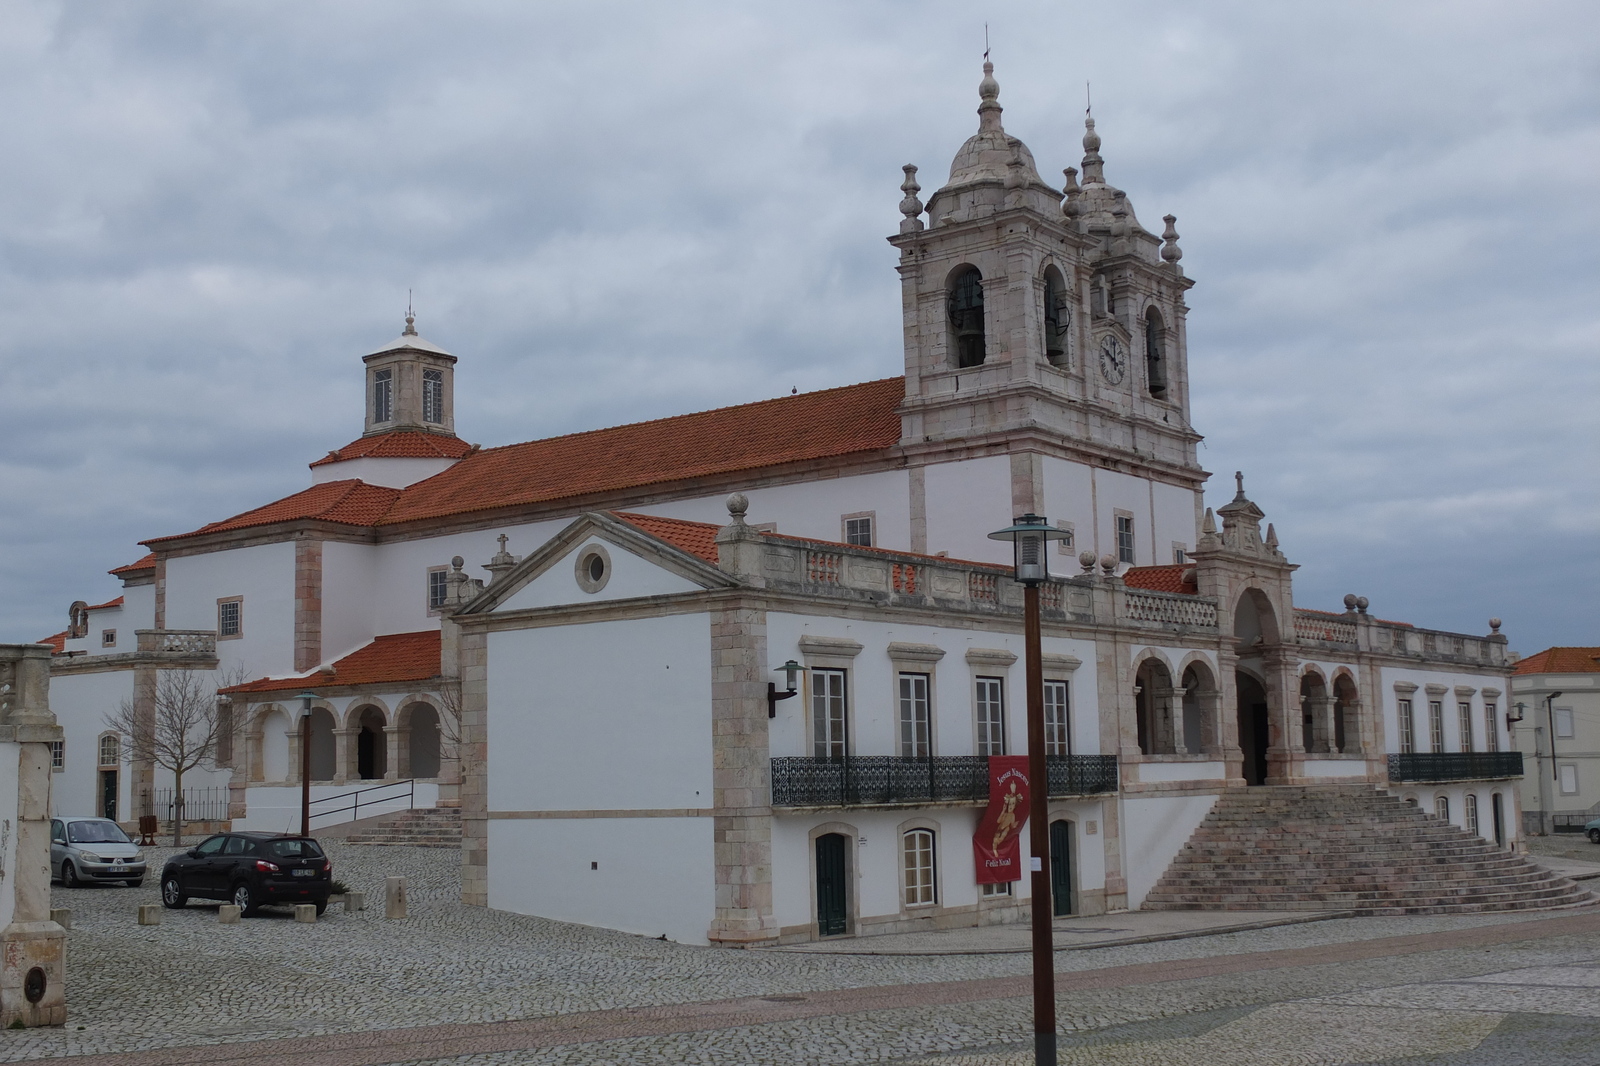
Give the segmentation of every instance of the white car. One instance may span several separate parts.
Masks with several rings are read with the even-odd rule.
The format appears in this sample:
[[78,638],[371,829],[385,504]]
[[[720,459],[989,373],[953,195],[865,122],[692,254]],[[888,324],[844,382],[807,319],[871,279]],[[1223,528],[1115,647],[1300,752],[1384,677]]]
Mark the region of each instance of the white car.
[[147,871],[145,856],[114,821],[103,818],[54,818],[51,823],[51,876],[69,888],[96,881],[120,881],[130,887],[139,887]]

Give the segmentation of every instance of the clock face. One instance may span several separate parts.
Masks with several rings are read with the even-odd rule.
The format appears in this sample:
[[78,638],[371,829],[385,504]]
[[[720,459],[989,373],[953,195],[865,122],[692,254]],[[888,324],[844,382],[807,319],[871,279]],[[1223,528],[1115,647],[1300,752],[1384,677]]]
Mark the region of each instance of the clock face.
[[1126,350],[1116,336],[1107,336],[1100,343],[1100,368],[1103,376],[1110,384],[1120,384],[1124,377],[1127,365]]

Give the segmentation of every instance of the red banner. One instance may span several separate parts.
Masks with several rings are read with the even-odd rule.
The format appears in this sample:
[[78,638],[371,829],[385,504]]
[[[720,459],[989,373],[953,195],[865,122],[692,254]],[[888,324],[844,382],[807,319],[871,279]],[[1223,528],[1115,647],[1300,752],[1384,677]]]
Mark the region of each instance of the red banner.
[[990,756],[989,761],[989,805],[974,835],[976,882],[980,884],[1012,882],[1022,879],[1019,837],[1029,813],[1029,782],[1026,756]]

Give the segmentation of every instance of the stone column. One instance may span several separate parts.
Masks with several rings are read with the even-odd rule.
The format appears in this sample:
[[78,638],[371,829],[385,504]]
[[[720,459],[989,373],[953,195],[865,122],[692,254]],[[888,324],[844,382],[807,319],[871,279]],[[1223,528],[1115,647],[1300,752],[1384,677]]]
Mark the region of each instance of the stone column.
[[[133,704],[136,729],[150,733],[154,732],[156,715],[157,671],[151,667],[135,667],[133,681]],[[154,804],[155,765],[150,760],[129,757],[128,774],[129,802],[136,815],[157,814]]]
[[1317,753],[1332,753],[1335,749],[1334,741],[1333,700],[1329,695],[1307,697],[1304,703],[1311,716],[1311,743],[1308,750]]
[[1182,690],[1170,687],[1163,687],[1152,690],[1152,704],[1160,720],[1164,736],[1166,750],[1175,754],[1188,754],[1185,742],[1181,700]]
[[1278,645],[1263,649],[1262,662],[1266,676],[1269,711],[1268,784],[1293,784],[1302,777],[1305,757],[1298,677],[1298,657],[1291,648]]
[[487,672],[486,633],[480,629],[462,629],[457,642],[461,700],[461,739],[458,749],[461,778],[459,792],[463,831],[462,850],[462,899],[468,905],[487,906],[487,869],[489,856],[487,834]]
[[1246,785],[1243,754],[1239,734],[1237,672],[1238,656],[1226,646],[1232,641],[1227,641],[1218,653],[1217,705],[1218,751],[1225,765],[1225,776],[1230,787],[1242,787]]
[[[409,731],[399,726],[390,724],[383,727],[385,742],[385,770],[382,776],[384,780],[398,780],[401,776],[400,769],[402,765],[409,765],[408,750]],[[405,776],[410,777],[409,771]]]
[[351,740],[358,735],[360,729],[335,728],[333,732],[335,747],[335,755],[334,784],[344,785],[353,778],[359,778],[359,770],[353,766],[357,754]]

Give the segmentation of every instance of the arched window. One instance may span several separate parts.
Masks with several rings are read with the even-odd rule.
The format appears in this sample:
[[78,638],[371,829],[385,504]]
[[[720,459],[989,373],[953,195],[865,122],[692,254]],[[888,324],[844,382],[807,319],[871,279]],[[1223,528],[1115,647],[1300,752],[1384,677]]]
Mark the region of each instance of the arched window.
[[1051,364],[1061,367],[1070,366],[1069,340],[1072,317],[1067,288],[1059,273],[1052,267],[1046,270],[1044,276],[1044,345],[1046,358]]
[[963,368],[983,365],[986,357],[984,325],[983,293],[980,272],[975,268],[967,267],[954,277],[951,284],[948,305],[948,314],[956,358],[956,365]]
[[1448,796],[1441,794],[1435,797],[1435,814],[1440,820],[1448,822],[1450,818],[1449,801]]
[[1465,805],[1467,829],[1470,833],[1481,836],[1479,819],[1478,798],[1476,794],[1468,793],[1465,799]]
[[1150,396],[1159,399],[1165,399],[1167,392],[1167,371],[1165,353],[1165,329],[1159,312],[1153,307],[1148,310],[1145,320],[1145,350],[1147,365],[1147,385]]
[[99,741],[99,766],[115,766],[119,763],[120,749],[120,741],[118,735],[110,734],[101,737]]
[[935,841],[933,831],[926,829],[912,829],[903,835],[904,902],[907,907],[928,906],[936,903],[935,870]]

